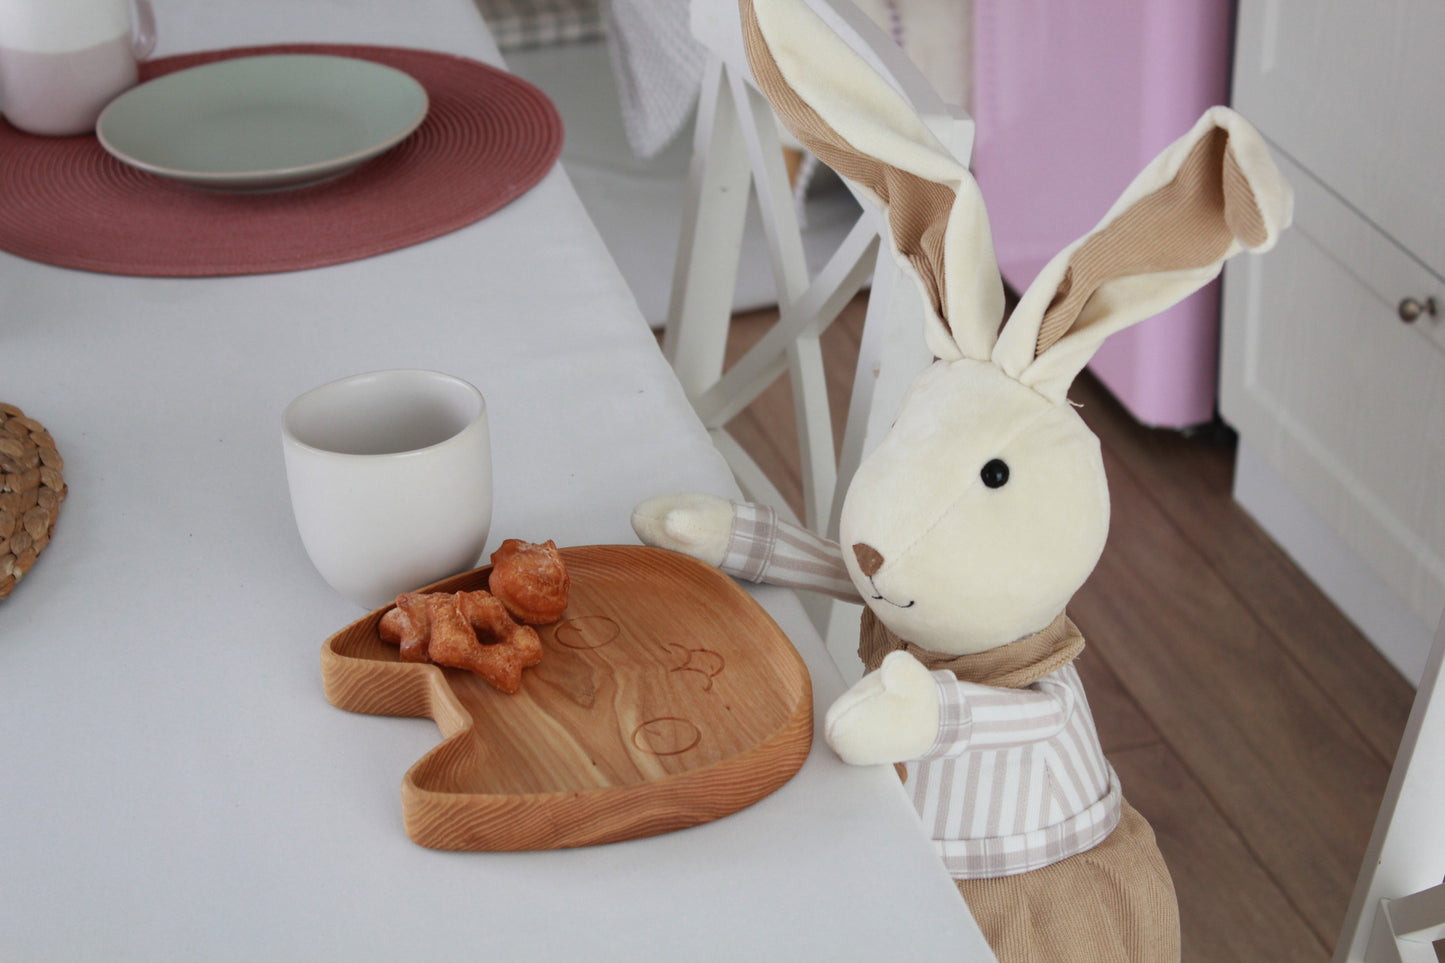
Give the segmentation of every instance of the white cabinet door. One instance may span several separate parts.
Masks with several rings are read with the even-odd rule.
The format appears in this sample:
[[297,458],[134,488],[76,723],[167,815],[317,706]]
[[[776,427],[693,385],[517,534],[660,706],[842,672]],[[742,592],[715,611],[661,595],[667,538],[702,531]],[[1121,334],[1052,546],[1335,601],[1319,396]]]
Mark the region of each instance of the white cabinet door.
[[1233,260],[1226,274],[1221,403],[1224,416],[1287,484],[1427,626],[1435,624],[1445,603],[1445,323],[1425,316],[1410,326],[1398,319],[1397,306],[1402,296],[1433,297],[1445,306],[1445,285],[1298,167],[1281,158],[1281,168],[1297,190],[1295,226],[1268,255]]
[[1436,273],[1445,278],[1445,102],[1445,3],[1440,0],[1245,0],[1240,5],[1233,102],[1267,137]]

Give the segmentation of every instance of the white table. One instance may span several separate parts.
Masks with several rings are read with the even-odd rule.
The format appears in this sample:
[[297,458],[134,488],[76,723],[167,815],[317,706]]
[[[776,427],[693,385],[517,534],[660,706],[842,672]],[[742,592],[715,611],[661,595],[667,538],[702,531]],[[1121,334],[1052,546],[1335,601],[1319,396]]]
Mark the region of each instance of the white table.
[[[989,958],[890,770],[844,767],[820,740],[798,777],[750,809],[711,824],[654,838],[587,849],[519,854],[439,853],[415,846],[401,828],[400,777],[439,737],[430,721],[352,715],[329,706],[321,692],[318,655],[324,637],[361,614],[327,587],[307,562],[289,513],[279,442],[278,415],[292,395],[338,376],[385,367],[433,367],[468,378],[488,395],[496,458],[494,544],[508,534],[575,544],[633,542],[628,512],[640,498],[665,490],[733,491],[729,474],[696,420],[560,168],[508,208],[456,234],[361,262],[306,272],[215,280],[136,279],[63,270],[0,254],[0,396],[44,423],[59,443],[70,489],[52,545],[0,609],[0,960],[863,959]],[[163,53],[264,42],[333,41],[420,46],[499,61],[479,16],[467,0],[157,0]],[[793,638],[813,673],[819,717],[843,685],[792,595],[767,589],[757,595]]]

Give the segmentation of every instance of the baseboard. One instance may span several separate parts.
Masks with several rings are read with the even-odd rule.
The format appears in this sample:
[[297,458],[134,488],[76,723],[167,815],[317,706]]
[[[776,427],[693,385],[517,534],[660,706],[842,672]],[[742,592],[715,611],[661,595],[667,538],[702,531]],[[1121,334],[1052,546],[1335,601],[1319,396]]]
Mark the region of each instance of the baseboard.
[[1435,629],[1421,621],[1410,608],[1291,488],[1259,452],[1241,438],[1237,451],[1233,494],[1235,499],[1296,564],[1412,685],[1417,684],[1431,649]]

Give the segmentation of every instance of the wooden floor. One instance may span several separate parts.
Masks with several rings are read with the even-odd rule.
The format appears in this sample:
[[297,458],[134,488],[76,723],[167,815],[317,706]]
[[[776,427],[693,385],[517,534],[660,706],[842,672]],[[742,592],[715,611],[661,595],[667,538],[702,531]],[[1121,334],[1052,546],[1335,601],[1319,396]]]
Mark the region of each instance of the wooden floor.
[[[1114,508],[1109,541],[1098,568],[1069,608],[1089,643],[1079,662],[1107,755],[1119,773],[1128,799],[1151,821],[1172,872],[1181,908],[1185,961],[1321,961],[1332,952],[1414,692],[1230,499],[1233,444],[1225,429],[1183,434],[1140,427],[1087,372],[1070,395],[1102,442]],[[801,498],[789,389],[781,381],[728,427],[774,479],[795,507]],[[826,337],[830,371],[838,372],[834,410],[844,411],[865,304],[860,296]],[[765,311],[734,318],[733,356],[763,334],[776,315]]]

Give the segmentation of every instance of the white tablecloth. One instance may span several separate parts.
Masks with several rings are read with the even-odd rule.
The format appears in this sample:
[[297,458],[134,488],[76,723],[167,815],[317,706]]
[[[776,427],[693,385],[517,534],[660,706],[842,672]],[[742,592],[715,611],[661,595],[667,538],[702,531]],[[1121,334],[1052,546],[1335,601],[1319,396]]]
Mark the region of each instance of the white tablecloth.
[[[709,444],[560,168],[509,207],[459,233],[369,260],[308,272],[215,280],[129,278],[67,271],[0,254],[0,397],[44,423],[58,441],[70,490],[50,548],[0,607],[0,960],[834,959],[961,958],[987,953],[889,770],[843,767],[819,740],[800,776],[755,806],[715,823],[651,839],[578,850],[508,854],[438,853],[414,845],[401,828],[400,777],[439,737],[431,721],[354,715],[331,707],[320,692],[320,642],[360,613],[328,588],[309,565],[289,514],[279,440],[279,412],[294,394],[338,376],[385,367],[435,367],[474,381],[488,397],[496,464],[494,537],[554,538],[562,544],[634,542],[627,516],[638,499],[665,489],[732,490],[726,467]],[[495,60],[495,49],[467,0],[191,0],[156,0],[164,53],[259,42],[332,41],[421,46]],[[791,594],[767,589],[758,595],[795,640],[814,674],[819,716],[842,684]]]

